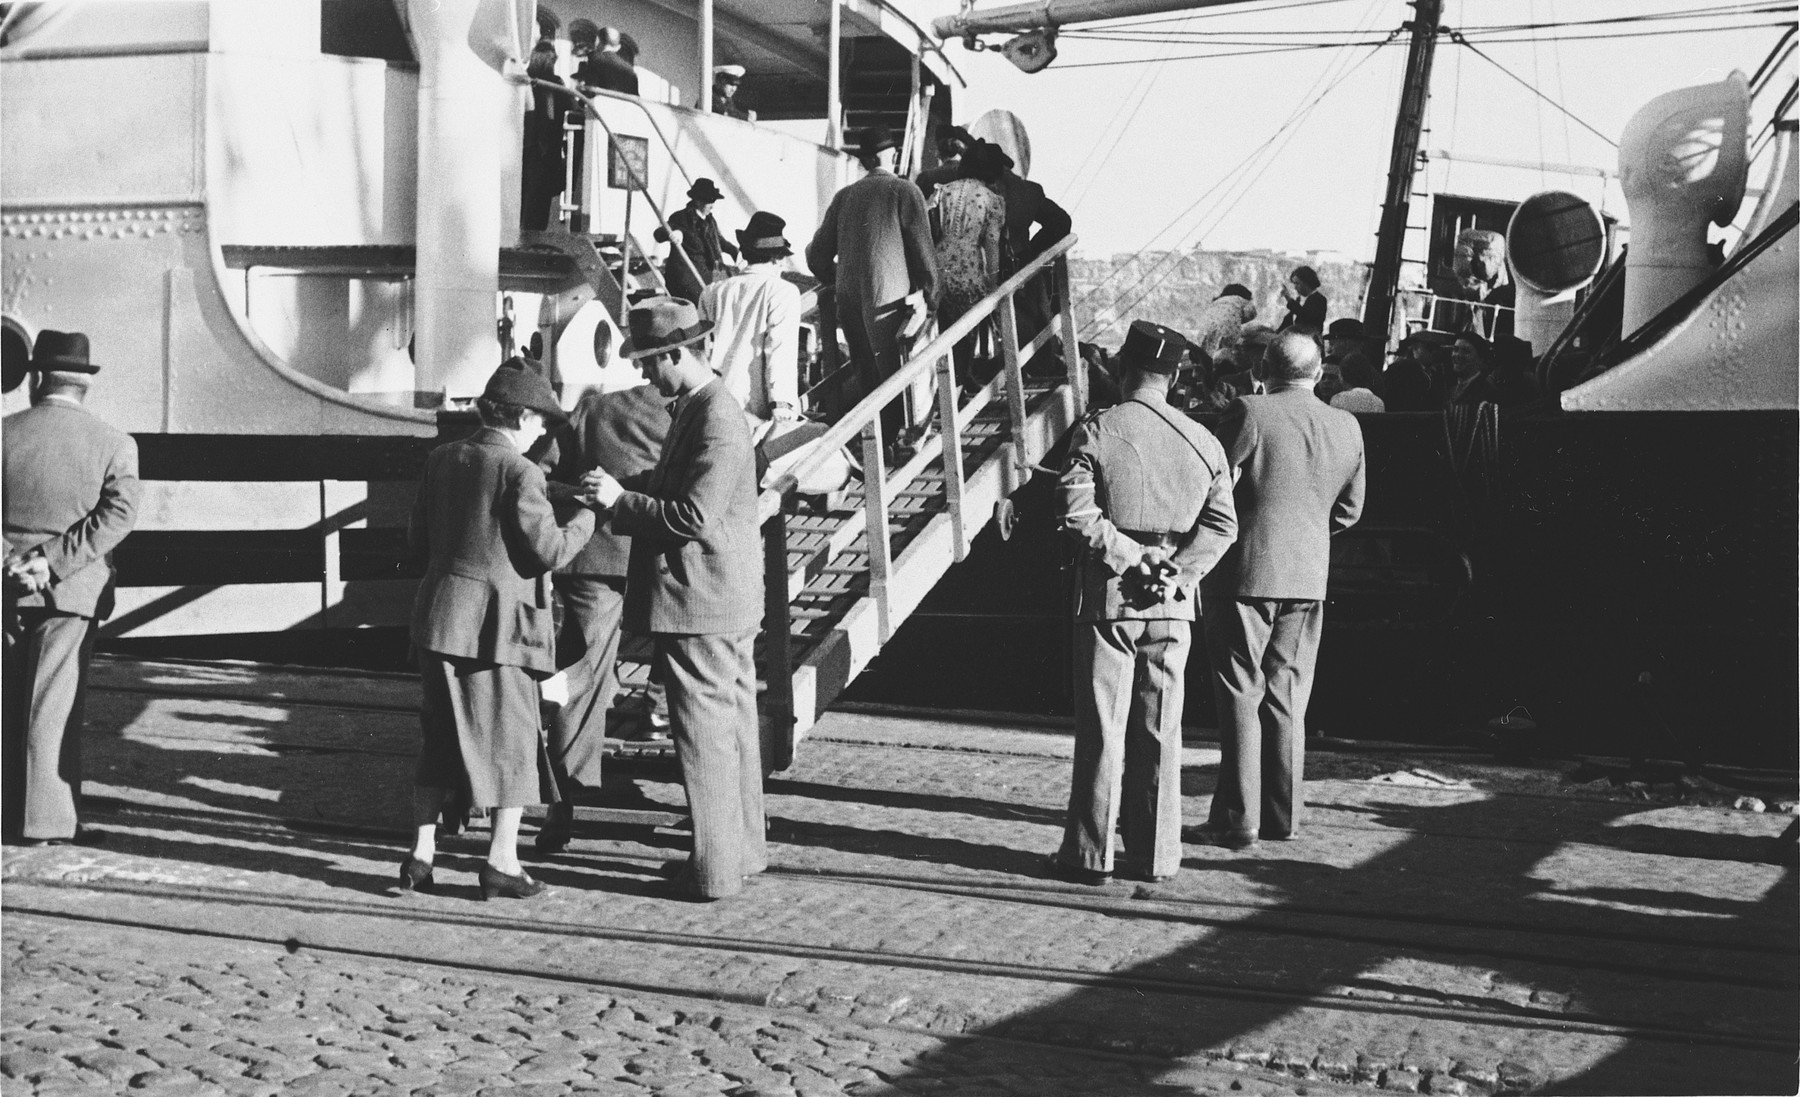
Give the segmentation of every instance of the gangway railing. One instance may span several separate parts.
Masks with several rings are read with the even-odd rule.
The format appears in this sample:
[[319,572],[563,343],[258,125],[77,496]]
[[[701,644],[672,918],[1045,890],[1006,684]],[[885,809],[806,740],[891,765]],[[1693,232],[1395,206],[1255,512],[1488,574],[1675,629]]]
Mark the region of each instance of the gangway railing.
[[[1033,449],[1025,365],[1052,340],[1061,337],[1064,376],[1066,420],[1050,428],[1051,440],[1086,409],[1086,368],[1080,357],[1068,287],[1067,254],[1078,240],[1071,233],[1052,245],[929,341],[817,439],[812,455],[778,477],[758,498],[765,546],[765,760],[773,770],[786,767],[811,715],[831,699],[819,690],[801,712],[796,708],[792,602],[828,562],[847,556],[858,541],[867,542],[862,564],[836,565],[833,571],[867,576],[864,600],[873,611],[872,642],[833,656],[845,684],[885,642],[951,563],[966,559],[973,536],[999,512],[1002,498],[1029,477],[1042,453]],[[833,529],[823,543],[796,554],[789,549],[788,520],[797,486],[818,474],[852,439],[861,441],[863,504]],[[881,412],[929,375],[935,380],[936,433],[898,468],[889,473]],[[947,523],[948,552],[895,554],[895,532],[889,515],[897,498],[940,495],[941,507],[930,523]],[[992,318],[997,322],[1002,369],[960,405],[951,348]],[[1014,297],[1047,270],[1056,281],[1057,313],[1030,341],[1021,346]],[[965,440],[970,427],[996,400],[1005,401],[1005,442],[1000,459],[965,468]],[[916,488],[935,465],[941,465],[942,487]],[[828,327],[822,336],[833,346],[836,336]],[[977,476],[982,490],[971,490]]]

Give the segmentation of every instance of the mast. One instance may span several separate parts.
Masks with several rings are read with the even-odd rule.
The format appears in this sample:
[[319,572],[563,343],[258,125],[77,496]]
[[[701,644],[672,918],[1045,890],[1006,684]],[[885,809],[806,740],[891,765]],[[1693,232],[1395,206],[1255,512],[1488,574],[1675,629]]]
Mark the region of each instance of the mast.
[[1434,52],[1441,19],[1442,0],[1411,0],[1415,9],[1401,101],[1393,138],[1387,190],[1377,236],[1377,249],[1365,302],[1363,325],[1370,338],[1379,332],[1386,343],[1408,222],[1410,201],[1423,124]]

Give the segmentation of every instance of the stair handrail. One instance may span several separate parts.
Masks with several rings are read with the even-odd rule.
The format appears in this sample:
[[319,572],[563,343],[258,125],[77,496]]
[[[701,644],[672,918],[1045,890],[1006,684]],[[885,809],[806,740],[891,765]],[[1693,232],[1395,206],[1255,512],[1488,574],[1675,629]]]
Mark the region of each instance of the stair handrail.
[[[806,460],[781,474],[759,497],[759,523],[765,522],[781,510],[783,498],[806,478],[822,470],[833,454],[873,424],[878,434],[880,411],[951,353],[953,347],[1005,304],[1010,306],[1012,297],[1034,278],[1064,256],[1079,240],[1071,232],[1042,252],[918,350],[899,368],[834,424],[814,443],[815,452]],[[1011,384],[1010,368],[1002,375]],[[1065,354],[1075,354],[1074,347],[1065,347]],[[872,476],[874,471],[865,469],[865,476]]]
[[[640,176],[635,166],[625,154],[610,126],[602,116],[593,98],[578,89],[562,83],[533,77],[529,81],[530,85],[571,96],[582,102],[589,116],[598,122],[606,134],[609,145],[619,157],[630,176],[633,190],[639,191],[656,216],[663,230],[670,235],[672,253],[679,256],[697,284],[706,285],[706,280],[701,277],[691,258],[680,244],[662,211],[661,205],[650,194],[647,180]],[[622,273],[628,278],[628,270]]]

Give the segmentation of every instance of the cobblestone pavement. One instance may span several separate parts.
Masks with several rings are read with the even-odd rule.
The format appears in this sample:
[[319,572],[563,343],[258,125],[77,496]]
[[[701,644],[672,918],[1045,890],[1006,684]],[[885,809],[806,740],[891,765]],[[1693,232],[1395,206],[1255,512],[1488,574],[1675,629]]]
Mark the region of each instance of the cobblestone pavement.
[[15,915],[8,918],[4,955],[5,1002],[0,1014],[0,1070],[8,1094],[281,1097],[374,1093],[546,1097],[580,1093],[763,1097],[914,1094],[1000,1095],[1342,1093],[1341,1089],[1277,1080],[1262,1072],[1066,1050],[993,1039],[947,1039],[909,1030],[650,994],[624,994],[548,980],[258,946],[245,943]]
[[[1735,809],[1729,792],[1692,783],[1631,787],[1565,764],[1508,767],[1471,754],[1310,752],[1303,840],[1234,853],[1189,840],[1175,881],[1085,888],[1044,880],[1038,862],[1058,841],[1068,778],[1067,732],[832,714],[768,788],[773,868],[736,901],[701,907],[655,899],[648,887],[654,864],[686,847],[680,788],[667,765],[616,765],[566,855],[532,867],[554,890],[534,903],[471,903],[483,835],[444,840],[439,861],[444,894],[401,902],[392,895],[416,733],[416,684],[403,679],[101,661],[86,742],[91,818],[107,845],[5,853],[5,1091],[42,1066],[45,1093],[95,1070],[40,1042],[64,1019],[98,1050],[133,1040],[95,1035],[106,1019],[131,1021],[146,1059],[200,1020],[165,1017],[164,1002],[187,1000],[189,970],[237,989],[186,1001],[227,1039],[260,1046],[261,1025],[316,999],[350,1011],[314,1042],[397,1059],[408,1034],[447,1048],[436,1086],[466,1054],[492,1086],[524,1086],[515,1069],[572,1014],[608,1019],[590,1060],[681,1055],[697,1072],[663,1078],[662,1067],[539,1082],[604,1092],[829,1092],[1068,1093],[1207,1092],[1238,1085],[1487,1095],[1527,1092],[1758,1092],[1792,1090],[1800,1008],[1796,883],[1777,839],[1790,816]],[[1183,756],[1183,815],[1190,827],[1205,820],[1218,750],[1191,742]],[[763,1067],[811,1058],[833,1068],[739,1078],[702,1060],[718,1034]],[[459,1029],[461,1015],[495,1017],[481,987],[532,1013],[509,1037]],[[246,1086],[266,1078],[185,1079],[142,1071],[105,1084],[133,1094],[157,1085]],[[384,1033],[416,1000],[433,1002],[444,1027]],[[327,1063],[315,1049],[303,1058],[335,1085],[357,1068]]]

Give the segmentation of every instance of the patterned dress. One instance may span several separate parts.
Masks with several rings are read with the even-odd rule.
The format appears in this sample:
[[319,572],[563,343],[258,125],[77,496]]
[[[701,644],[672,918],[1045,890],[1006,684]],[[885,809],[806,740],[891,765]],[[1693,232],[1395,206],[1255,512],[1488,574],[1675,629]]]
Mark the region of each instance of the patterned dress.
[[1004,223],[1004,201],[1000,195],[978,180],[966,178],[953,181],[937,189],[936,198],[940,229],[936,250],[941,285],[940,322],[953,322],[991,292],[1000,280],[1000,246]]

